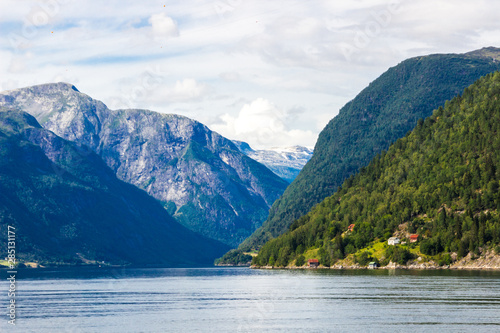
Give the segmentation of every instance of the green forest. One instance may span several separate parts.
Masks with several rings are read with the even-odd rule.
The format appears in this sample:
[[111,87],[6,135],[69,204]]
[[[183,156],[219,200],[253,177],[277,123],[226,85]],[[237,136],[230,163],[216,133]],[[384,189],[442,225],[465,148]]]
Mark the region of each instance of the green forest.
[[[19,262],[33,262],[44,266],[55,265],[71,265],[102,264],[148,266],[197,266],[211,264],[214,257],[227,251],[228,247],[221,243],[201,236],[181,226],[167,213],[160,203],[143,191],[118,179],[100,157],[84,146],[65,140],[42,128],[33,116],[21,111],[0,107],[0,234],[7,235],[8,226],[14,227],[18,236],[16,251]],[[0,247],[7,250],[7,237],[1,237]]]
[[[266,243],[251,263],[260,266],[271,265],[281,267],[294,263],[300,266],[311,253],[325,266],[330,266],[351,254],[356,254],[357,261],[364,264],[372,260],[380,260],[383,265],[391,261],[403,264],[414,256],[410,248],[417,248],[420,254],[438,259],[441,264],[450,264],[452,252],[456,258],[462,258],[470,252],[477,255],[486,249],[494,249],[500,253],[500,221],[498,213],[500,208],[500,72],[485,76],[466,89],[461,96],[455,98],[433,112],[433,116],[418,120],[416,127],[404,137],[379,154],[365,167],[345,181],[336,193],[315,206],[312,211],[296,220],[285,234]],[[407,234],[418,234],[419,241],[407,247],[388,247],[380,257],[373,257],[364,249],[377,243],[384,242],[403,227]],[[355,224],[353,232],[345,232],[350,224]]]
[[235,258],[247,259],[241,254],[260,248],[265,242],[286,232],[293,221],[308,213],[314,206],[335,193],[340,185],[349,177],[357,172],[378,154],[415,127],[419,119],[431,116],[434,109],[462,93],[464,89],[484,75],[500,70],[500,62],[496,60],[500,54],[500,50],[495,48],[486,48],[465,54],[440,54],[411,58],[389,69],[362,91],[351,101],[345,105],[320,133],[313,156],[297,177],[270,209],[269,216],[262,226],[241,244],[238,250],[239,256],[232,252],[218,262],[233,263]]

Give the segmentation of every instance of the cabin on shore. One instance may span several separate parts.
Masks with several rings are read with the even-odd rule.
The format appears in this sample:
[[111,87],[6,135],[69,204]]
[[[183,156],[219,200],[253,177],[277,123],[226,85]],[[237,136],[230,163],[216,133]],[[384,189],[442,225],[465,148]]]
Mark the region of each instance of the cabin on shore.
[[308,262],[308,267],[312,268],[316,268],[319,267],[319,260],[317,259],[309,259]]
[[389,246],[390,245],[394,245],[392,246],[400,244],[401,241],[400,240],[398,237],[393,237],[389,238],[387,242]]
[[418,234],[411,234],[410,237],[410,243],[414,243],[418,241]]
[[376,269],[378,266],[379,265],[375,262],[370,262],[368,265],[368,269]]

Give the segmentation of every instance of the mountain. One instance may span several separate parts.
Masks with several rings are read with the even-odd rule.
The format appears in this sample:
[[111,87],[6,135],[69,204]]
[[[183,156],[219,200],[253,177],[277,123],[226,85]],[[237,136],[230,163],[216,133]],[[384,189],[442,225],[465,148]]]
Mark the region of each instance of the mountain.
[[234,247],[257,229],[266,218],[271,205],[283,192],[288,184],[261,164],[242,154],[231,141],[212,131],[202,124],[182,116],[158,113],[146,110],[110,110],[103,104],[78,91],[73,85],[63,83],[41,85],[4,92],[0,94],[0,105],[16,108],[32,114],[44,128],[67,140],[88,146],[102,158],[121,180],[139,187],[158,200],[176,220],[191,230]]
[[245,154],[251,158],[263,164],[280,177],[290,183],[296,178],[300,171],[312,156],[313,150],[307,147],[297,146],[277,148],[272,148],[265,150],[253,150],[247,143],[233,140],[233,143]]
[[[396,141],[388,150],[375,157],[367,167],[345,181],[337,193],[321,202],[311,212],[294,222],[287,233],[265,244],[253,262],[258,265],[286,266],[296,259],[301,264],[309,257],[317,257],[323,265],[328,266],[350,254],[356,253],[358,259],[379,260],[386,264],[390,261],[404,264],[413,257],[433,258],[444,264],[448,264],[465,256],[470,252],[473,257],[493,249],[500,254],[500,73],[496,72],[482,78],[465,90],[462,96],[456,98],[434,111],[433,115],[424,121],[419,120],[415,129],[403,138]],[[397,234],[401,239],[410,238],[409,234],[416,234],[420,240],[417,245],[398,247],[389,246],[377,257],[377,244],[381,246],[386,239]],[[374,252],[363,251],[369,245]],[[354,224],[353,231],[347,231],[350,224]]]
[[330,121],[320,134],[312,157],[281,197],[273,205],[267,219],[259,229],[240,245],[239,249],[245,251],[258,248],[268,240],[285,232],[294,221],[304,215],[315,205],[334,193],[345,180],[366,165],[375,155],[388,148],[391,143],[402,137],[416,125],[418,119],[430,116],[433,110],[459,94],[467,87],[482,76],[500,69],[500,48],[486,48],[465,54],[438,54],[411,58],[391,68],[374,81],[341,109],[338,115]]
[[[76,264],[91,261],[119,264],[176,266],[210,265],[216,257],[224,253],[228,247],[216,241],[200,236],[177,223],[166,211],[159,202],[141,190],[116,178],[115,174],[101,159],[87,147],[68,141],[41,127],[35,118],[25,112],[0,107],[0,231],[7,236],[7,226],[15,227],[16,239],[16,257],[24,261],[34,261],[42,263]],[[7,237],[0,237],[0,247],[7,249]]]

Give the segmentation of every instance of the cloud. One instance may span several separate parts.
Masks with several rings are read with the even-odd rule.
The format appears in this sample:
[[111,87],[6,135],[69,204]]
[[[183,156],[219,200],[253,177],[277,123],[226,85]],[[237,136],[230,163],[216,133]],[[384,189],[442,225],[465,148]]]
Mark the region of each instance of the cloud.
[[179,36],[179,31],[176,22],[170,17],[168,17],[165,13],[156,14],[152,15],[149,19],[149,23],[151,24],[153,34],[158,37],[164,38],[177,37]]
[[150,89],[147,94],[144,94],[142,103],[150,103],[160,105],[166,105],[176,103],[191,103],[200,101],[209,94],[212,90],[208,85],[191,78],[186,78],[182,80],[178,80],[173,84],[164,83],[165,79],[160,77],[155,79],[158,82],[162,82],[152,89]]
[[[202,100],[212,92],[212,88],[203,82],[199,82],[191,78],[187,78],[182,80],[178,80],[174,83],[168,81],[168,75],[159,68],[149,68],[131,78],[125,78],[116,83],[120,86],[122,86],[121,93],[113,96],[105,101],[108,106],[113,109],[145,108],[158,111],[164,109],[171,110],[173,105],[178,104],[184,104],[183,108],[192,103],[197,102]],[[174,106],[179,108],[179,105]]]
[[[461,53],[487,46],[498,46],[500,2],[491,0],[430,0],[412,1],[408,0],[304,1],[225,0],[210,2],[200,0],[145,3],[131,0],[87,1],[82,2],[63,0],[1,0],[0,6],[0,66],[0,87],[9,89],[60,80],[78,83],[79,90],[114,107],[146,108],[167,113],[179,113],[216,127],[219,132],[231,138],[239,138],[261,146],[300,144],[313,146],[316,135],[341,107],[390,67],[410,57],[434,53]],[[390,4],[396,4],[397,10],[391,10]]]
[[173,88],[168,91],[167,95],[169,99],[177,102],[180,101],[184,101],[195,100],[200,98],[206,94],[209,90],[208,86],[204,83],[200,83],[193,79],[184,79],[184,80],[176,82]]
[[243,39],[238,46],[239,49],[248,52],[256,53],[260,55],[269,62],[282,66],[319,67],[332,66],[331,57],[334,45],[335,36],[327,29],[322,18],[306,17],[284,16],[270,23],[262,33]]
[[29,70],[30,65],[29,67],[30,62],[34,57],[33,53],[29,52],[27,52],[14,57],[12,57],[8,68],[8,72],[13,73],[23,73]]
[[263,98],[257,98],[252,102],[243,106],[238,115],[234,117],[227,113],[220,116],[218,123],[214,123],[210,127],[217,132],[231,139],[241,140],[247,142],[253,147],[258,149],[266,147],[278,146],[308,145],[312,147],[317,137],[310,131],[306,131],[297,129],[290,129],[287,123],[289,119],[296,116],[298,109],[293,109],[289,112],[284,112],[268,100]]
[[219,77],[225,81],[229,82],[233,82],[240,81],[241,79],[241,77],[239,73],[235,72],[225,72],[220,74],[219,73]]

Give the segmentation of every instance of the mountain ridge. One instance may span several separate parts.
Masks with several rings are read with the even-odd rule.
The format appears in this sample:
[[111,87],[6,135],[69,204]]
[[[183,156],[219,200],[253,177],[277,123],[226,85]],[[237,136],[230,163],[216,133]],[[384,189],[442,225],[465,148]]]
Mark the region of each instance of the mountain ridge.
[[[420,256],[420,262],[431,259],[439,261],[440,265],[449,265],[465,257],[490,256],[493,250],[500,254],[500,138],[498,134],[500,130],[500,72],[494,72],[479,79],[460,95],[434,111],[432,116],[418,122],[416,128],[377,156],[357,174],[348,178],[337,192],[320,203],[310,212],[294,222],[287,233],[266,243],[253,262],[259,266],[288,266],[295,260],[302,267],[306,258],[315,257],[326,267],[349,256],[355,260],[367,263],[374,260],[385,265],[392,263],[403,265]],[[407,242],[403,246],[383,245],[388,238],[396,235]],[[410,235],[415,235],[413,245]]]
[[389,147],[390,143],[403,136],[416,125],[418,119],[429,116],[433,109],[462,92],[467,87],[480,77],[500,69],[500,62],[496,60],[500,55],[500,48],[486,48],[463,54],[439,54],[410,58],[389,69],[371,83],[341,109],[338,115],[331,120],[319,135],[311,160],[306,164],[297,177],[273,205],[268,218],[259,229],[238,247],[242,252],[257,249],[268,240],[286,231],[293,221],[304,215],[315,205],[334,193],[344,180],[368,163],[376,154]]
[[244,153],[251,158],[263,164],[280,177],[290,183],[294,180],[300,171],[311,157],[314,150],[303,146],[279,147],[273,147],[266,149],[253,150],[248,143],[240,141],[233,140],[233,143]]
[[23,88],[0,93],[0,104],[18,108],[33,114],[45,128],[70,141],[79,142],[88,146],[100,156],[119,178],[147,191],[151,195],[162,202],[167,211],[183,225],[194,231],[232,246],[236,246],[260,225],[267,216],[269,208],[284,190],[287,183],[264,166],[242,154],[232,142],[200,123],[183,116],[162,114],[153,111],[136,109],[120,110],[109,110],[105,104],[79,92],[72,84],[56,83]]
[[[18,259],[22,261],[34,261],[43,265],[51,264],[74,265],[95,262],[118,265],[152,266],[205,266],[211,264],[214,258],[228,248],[221,243],[201,236],[178,224],[157,201],[141,190],[116,178],[114,172],[89,148],[66,140],[45,129],[29,113],[0,107],[0,198],[0,229],[6,233],[7,225],[15,227],[18,240],[16,250]],[[6,245],[6,239],[1,239],[0,244]]]

